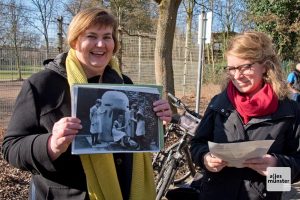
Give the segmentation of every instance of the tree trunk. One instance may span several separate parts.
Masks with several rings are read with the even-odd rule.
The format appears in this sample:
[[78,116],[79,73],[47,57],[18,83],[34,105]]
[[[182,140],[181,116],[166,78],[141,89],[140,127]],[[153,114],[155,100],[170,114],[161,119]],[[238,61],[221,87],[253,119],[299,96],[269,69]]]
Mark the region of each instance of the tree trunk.
[[119,67],[122,72],[123,68],[122,70],[123,65],[122,54],[123,40],[122,42],[123,36],[123,32],[121,26],[120,28],[120,24],[118,30],[118,35],[119,49],[117,54],[118,64],[119,62]]
[[18,38],[17,27],[17,23],[14,23],[13,26],[13,41],[15,53],[16,62],[18,74],[18,80],[22,80],[22,76],[20,64],[20,58],[18,44]]
[[19,51],[17,43],[14,44],[15,53],[16,63],[18,74],[18,80],[21,81],[22,79],[22,75],[20,63],[20,58]]
[[156,41],[155,52],[155,69],[156,83],[161,85],[164,87],[163,92],[163,97],[166,98],[167,92],[174,93],[175,92],[174,87],[174,82],[172,60],[172,54],[174,34],[176,25],[176,21],[178,8],[182,0],[155,0],[159,5],[159,17],[157,27]]
[[186,9],[187,16],[186,21],[186,28],[185,43],[184,60],[184,64],[183,81],[183,95],[185,95],[186,80],[187,72],[188,66],[187,68],[188,57],[190,53],[190,44],[192,31],[191,31],[193,16],[194,5],[195,6],[194,0],[190,0],[186,3],[188,3],[188,7]]
[[211,62],[212,66],[213,78],[214,81],[216,81],[216,76],[215,63],[214,50],[213,45],[214,47],[214,41],[212,37],[211,41],[210,50],[211,54],[211,58],[212,64]]

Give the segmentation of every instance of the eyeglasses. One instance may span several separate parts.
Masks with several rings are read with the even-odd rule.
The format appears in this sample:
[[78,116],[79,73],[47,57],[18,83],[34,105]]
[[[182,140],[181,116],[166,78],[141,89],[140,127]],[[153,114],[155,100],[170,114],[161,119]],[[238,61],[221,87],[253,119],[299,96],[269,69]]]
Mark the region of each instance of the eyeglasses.
[[240,74],[247,75],[251,74],[253,72],[252,67],[256,62],[248,64],[244,64],[237,66],[228,66],[224,67],[224,71],[225,69],[228,75],[233,75],[231,76],[235,75],[236,71],[237,70],[238,70]]

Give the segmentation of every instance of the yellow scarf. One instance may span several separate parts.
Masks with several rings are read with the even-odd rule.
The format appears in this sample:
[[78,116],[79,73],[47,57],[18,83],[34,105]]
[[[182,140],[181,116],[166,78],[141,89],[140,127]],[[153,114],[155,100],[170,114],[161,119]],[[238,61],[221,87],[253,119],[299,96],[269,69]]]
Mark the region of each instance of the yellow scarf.
[[[112,154],[90,154],[88,155],[80,155],[81,160],[86,176],[89,195],[91,200],[123,200],[122,195],[117,176],[114,160]],[[155,199],[155,187],[150,153],[133,153],[133,167],[131,187],[130,196],[130,200],[151,200]],[[75,54],[75,50],[71,49],[68,54],[66,61],[67,78],[70,86],[71,86],[75,83],[87,83],[87,78]],[[122,77],[119,67],[115,63],[109,62],[113,65],[112,68]]]

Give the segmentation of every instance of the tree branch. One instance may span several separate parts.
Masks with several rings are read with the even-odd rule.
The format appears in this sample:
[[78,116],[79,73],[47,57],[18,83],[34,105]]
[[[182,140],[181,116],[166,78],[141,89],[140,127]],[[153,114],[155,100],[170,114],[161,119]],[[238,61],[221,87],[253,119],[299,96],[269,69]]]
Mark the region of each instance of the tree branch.
[[124,31],[127,35],[131,36],[140,37],[147,38],[155,40],[157,38],[154,36],[152,36],[145,34],[138,33],[134,34],[128,32],[130,31],[126,30],[122,25],[121,27],[120,25],[119,30]]

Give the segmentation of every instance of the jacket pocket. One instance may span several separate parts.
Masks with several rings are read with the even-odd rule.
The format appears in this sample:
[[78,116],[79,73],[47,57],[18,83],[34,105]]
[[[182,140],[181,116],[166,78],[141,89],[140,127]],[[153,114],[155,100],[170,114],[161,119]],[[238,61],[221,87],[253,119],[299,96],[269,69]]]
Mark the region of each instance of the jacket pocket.
[[81,191],[76,189],[64,188],[53,187],[49,187],[46,198],[48,200],[65,200],[69,199],[76,200],[84,200],[89,198],[86,198],[86,192]]

